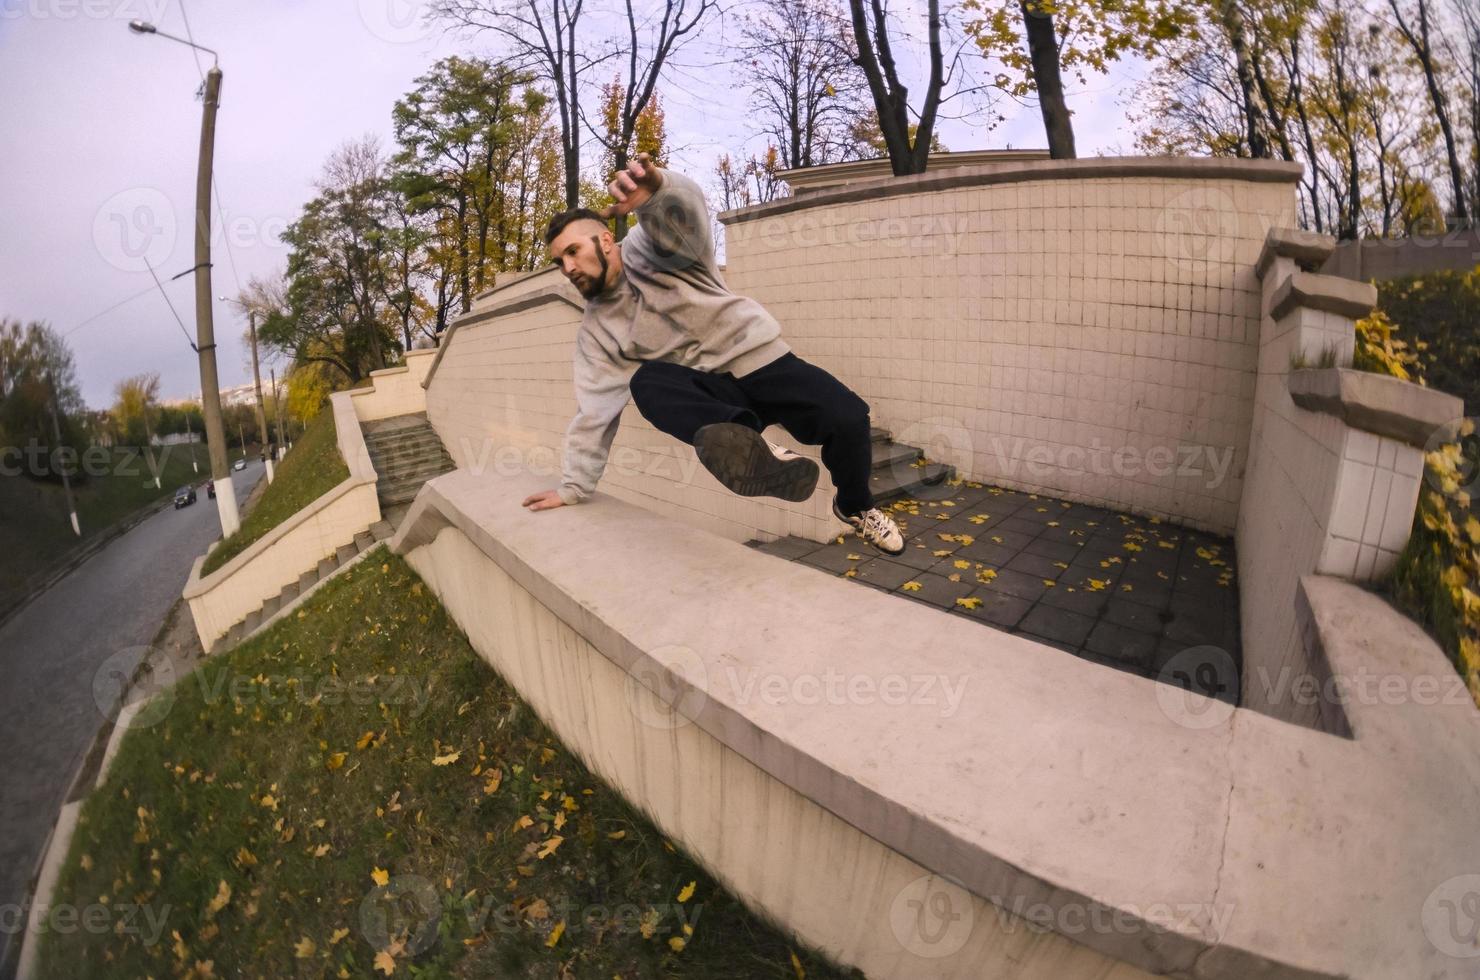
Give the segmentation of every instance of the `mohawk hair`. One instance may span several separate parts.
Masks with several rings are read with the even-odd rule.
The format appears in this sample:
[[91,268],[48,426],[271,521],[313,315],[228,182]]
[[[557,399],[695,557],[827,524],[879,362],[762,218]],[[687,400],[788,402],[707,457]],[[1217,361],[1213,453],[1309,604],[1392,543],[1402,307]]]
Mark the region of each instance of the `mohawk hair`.
[[606,221],[600,214],[589,208],[579,207],[560,212],[551,219],[544,240],[546,245],[552,243],[569,224],[575,221],[588,219],[596,221],[605,225]]

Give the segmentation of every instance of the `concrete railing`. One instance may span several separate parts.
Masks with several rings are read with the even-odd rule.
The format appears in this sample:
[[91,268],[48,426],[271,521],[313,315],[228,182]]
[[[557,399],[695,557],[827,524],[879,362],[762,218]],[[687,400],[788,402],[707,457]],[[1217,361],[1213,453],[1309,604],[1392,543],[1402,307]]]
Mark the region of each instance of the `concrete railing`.
[[[1353,738],[1336,737],[1139,678],[746,548],[599,491],[588,506],[531,514],[518,503],[541,479],[457,471],[428,482],[392,543],[428,583],[478,650],[586,763],[692,853],[744,902],[873,980],[1182,977],[1187,979],[1473,977],[1462,934],[1446,918],[1464,897],[1480,805],[1480,713],[1465,695],[1431,709],[1418,690],[1453,679],[1453,669],[1423,632],[1362,589],[1316,576],[1302,582],[1303,633],[1337,675],[1390,675],[1410,696],[1348,706]],[[615,553],[623,556],[623,575],[598,574]]]
[[[1300,578],[1314,572],[1371,583],[1387,576],[1408,541],[1423,473],[1422,447],[1440,425],[1463,415],[1462,400],[1395,378],[1351,370],[1357,321],[1374,307],[1377,292],[1372,286],[1303,270],[1319,267],[1336,243],[1330,238],[1273,230],[1257,265],[1264,297],[1258,380],[1248,471],[1237,532],[1244,661],[1242,703],[1290,721],[1342,732],[1345,724],[1329,703],[1293,700],[1282,677],[1326,677],[1329,666],[1310,659],[1311,647],[1301,641],[1296,600]],[[1331,367],[1305,367],[1324,357]]]
[[202,554],[194,563],[182,596],[188,603],[203,649],[208,652],[229,629],[344,545],[352,544],[356,535],[379,521],[381,516],[376,491],[377,476],[370,459],[356,413],[355,401],[358,391],[340,391],[330,397],[339,451],[350,472],[346,479],[276,527],[207,576],[200,571],[207,556]]

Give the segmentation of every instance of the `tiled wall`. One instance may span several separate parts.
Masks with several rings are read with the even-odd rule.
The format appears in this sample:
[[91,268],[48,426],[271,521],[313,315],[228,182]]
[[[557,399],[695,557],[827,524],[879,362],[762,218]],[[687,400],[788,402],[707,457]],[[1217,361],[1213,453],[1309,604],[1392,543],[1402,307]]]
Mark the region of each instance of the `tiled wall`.
[[[1351,427],[1338,416],[1299,408],[1290,398],[1288,382],[1292,359],[1301,351],[1311,360],[1328,344],[1337,348],[1336,364],[1350,366],[1355,332],[1351,317],[1299,307],[1277,321],[1265,316],[1254,421],[1250,442],[1251,463],[1237,533],[1244,661],[1243,702],[1294,723],[1320,726],[1319,702],[1298,703],[1293,686],[1297,677],[1325,677],[1325,665],[1312,662],[1313,650],[1302,638],[1295,600],[1300,577],[1315,572],[1370,582],[1388,574],[1409,537],[1422,473],[1422,451],[1402,442]],[[1270,298],[1296,267],[1289,258],[1276,259],[1265,278],[1265,295]]]
[[1225,533],[1234,527],[1243,480],[1257,361],[1260,294],[1253,270],[1268,228],[1290,222],[1294,196],[1291,184],[1146,177],[1003,183],[816,206],[727,224],[728,282],[733,290],[757,298],[777,315],[797,353],[831,370],[869,401],[877,421],[973,478],[1170,518]]
[[[1134,176],[995,183],[832,204],[824,194],[801,210],[744,220],[726,214],[727,280],[733,291],[759,299],[777,316],[795,352],[827,369],[869,401],[876,423],[972,478],[1169,518],[1228,534],[1234,529],[1243,479],[1257,363],[1259,285],[1252,272],[1267,229],[1292,222],[1293,182]],[[428,387],[428,414],[459,467],[504,458],[511,465],[542,465],[557,486],[560,443],[575,407],[570,374],[579,310],[555,299],[511,314],[458,326]],[[800,505],[729,495],[698,465],[691,449],[654,430],[631,405],[625,412],[600,490],[671,512],[737,541],[794,534],[820,541],[843,530],[828,510],[833,488],[825,470],[816,495]],[[549,269],[479,297],[473,314],[564,282]],[[772,426],[767,437],[817,458],[818,452]]]
[[[572,360],[580,312],[568,303],[552,298],[517,312],[457,327],[427,390],[427,415],[459,468],[507,473],[514,467],[548,477],[550,489],[561,483],[560,452],[565,431],[576,409],[572,380]],[[693,450],[652,427],[632,403],[625,409],[598,491],[677,516],[737,542],[796,534],[819,540],[840,532],[841,526],[827,511],[833,486],[824,469],[817,493],[802,505],[767,498],[742,498],[728,492],[699,464]],[[510,290],[521,296],[564,282],[554,270],[517,282]],[[816,456],[816,447],[803,447],[775,426],[766,434],[774,441]],[[483,297],[473,314],[509,300],[502,291]]]

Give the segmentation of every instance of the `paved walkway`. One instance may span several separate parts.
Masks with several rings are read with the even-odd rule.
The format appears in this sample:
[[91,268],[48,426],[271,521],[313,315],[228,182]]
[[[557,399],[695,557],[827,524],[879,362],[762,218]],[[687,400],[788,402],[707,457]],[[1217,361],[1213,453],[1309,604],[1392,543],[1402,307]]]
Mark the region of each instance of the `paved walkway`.
[[[156,635],[167,612],[180,597],[192,563],[220,533],[216,504],[201,491],[195,506],[162,510],[127,532],[34,600],[0,628],[0,667],[7,679],[0,686],[0,757],[6,761],[0,780],[0,913],[23,902],[26,884],[73,779],[104,718],[100,697],[116,687],[116,675],[132,669]],[[238,502],[243,503],[266,470],[255,460],[233,477]],[[0,964],[17,936],[0,931]]]
[[931,489],[925,496],[893,502],[891,511],[906,538],[906,552],[895,558],[881,555],[851,533],[824,546],[795,536],[752,547],[979,622],[984,626],[1022,634],[1096,662],[1156,679],[1172,657],[1191,646],[1218,646],[1241,665],[1233,541],[1163,522],[1047,497],[964,481]]

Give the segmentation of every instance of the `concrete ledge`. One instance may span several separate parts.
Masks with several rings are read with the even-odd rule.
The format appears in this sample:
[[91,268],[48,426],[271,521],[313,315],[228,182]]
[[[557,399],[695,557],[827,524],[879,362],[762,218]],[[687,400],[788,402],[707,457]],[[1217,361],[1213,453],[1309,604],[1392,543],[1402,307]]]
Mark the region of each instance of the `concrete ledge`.
[[1377,302],[1377,289],[1371,283],[1358,283],[1337,277],[1305,272],[1296,272],[1278,286],[1271,300],[1270,316],[1277,321],[1295,309],[1302,308],[1324,311],[1359,320],[1371,313]]
[[[633,724],[581,699],[608,698],[621,683],[655,692],[691,727],[892,853],[1010,914],[1022,902],[1051,908],[1056,922],[1093,913],[1119,916],[1122,930],[1059,930],[1059,936],[1137,970],[1208,980],[1285,977],[1460,977],[1469,965],[1441,954],[1419,926],[1427,895],[1470,862],[1480,795],[1480,731],[1472,702],[1461,730],[1423,720],[1355,725],[1356,739],[1342,739],[1242,710],[1217,715],[1214,703],[775,558],[598,493],[582,507],[530,513],[518,501],[544,484],[537,477],[481,475],[458,470],[427,483],[391,545],[427,576],[481,653],[496,649],[519,662],[511,678],[582,757],[729,881],[754,863],[774,869],[785,833],[737,846],[711,831],[718,773],[644,764],[643,749],[628,749]],[[819,705],[760,697],[736,679],[778,679],[783,691],[805,677],[877,678],[918,671],[948,679],[964,693],[952,713],[928,704],[849,700]],[[837,921],[740,891],[847,962],[890,925],[869,894],[833,893]],[[1021,977],[1022,962],[908,959],[878,976]],[[527,617],[547,613],[618,670],[599,684],[565,639],[529,632]],[[1199,907],[1202,913],[1171,923],[1148,911],[1156,904]],[[528,605],[506,605],[508,588],[528,595]],[[767,820],[764,794],[745,820]],[[619,554],[623,574],[606,574]],[[1352,665],[1336,653],[1333,671]]]
[[82,805],[82,801],[74,801],[63,805],[47,844],[45,854],[25,926],[16,980],[31,980],[39,975],[39,943],[43,930],[43,919],[49,915],[55,896],[56,887],[76,829]]
[[[787,183],[796,195],[811,194],[823,189],[866,180],[893,177],[892,167],[888,157],[785,169],[777,172],[776,176]],[[931,153],[928,162],[929,170],[937,173],[950,169],[969,166],[996,166],[1033,161],[1045,161],[1050,159],[1050,152],[1046,149],[1004,150],[983,150]]]
[[1441,425],[1464,416],[1464,407],[1461,399],[1430,388],[1389,376],[1348,368],[1305,368],[1288,373],[1288,388],[1294,403],[1304,409],[1336,416],[1355,428],[1392,438],[1422,448]]
[[[1346,580],[1322,575],[1302,576],[1297,600],[1301,616],[1310,624],[1312,637],[1335,678],[1350,685],[1341,699],[1341,707],[1350,722],[1353,736],[1400,747],[1405,753],[1470,751],[1480,738],[1480,716],[1462,678],[1438,644],[1420,626],[1381,596]],[[1447,794],[1443,786],[1415,784],[1414,790],[1426,800],[1438,800]],[[1386,679],[1391,690],[1385,694],[1380,683],[1361,684],[1364,679]],[[1472,826],[1480,824],[1480,814],[1471,814]],[[1426,769],[1415,778],[1438,776]]]
[[1205,181],[1222,179],[1296,184],[1303,170],[1301,164],[1278,161],[1235,160],[1228,158],[1161,157],[1097,157],[1071,160],[1042,160],[971,167],[955,167],[902,177],[891,176],[849,184],[838,190],[825,189],[799,196],[722,212],[717,216],[722,225],[750,221],[810,208],[983,185],[1055,180],[1101,180],[1109,178],[1161,178]]
[[206,554],[196,558],[182,593],[190,608],[203,649],[207,652],[235,624],[338,548],[353,542],[355,536],[382,519],[375,489],[378,478],[366,446],[353,400],[357,394],[372,394],[372,388],[338,392],[331,396],[338,447],[350,476],[275,527],[207,576],[201,573]]
[[1256,277],[1263,280],[1276,258],[1283,257],[1292,259],[1300,269],[1316,273],[1336,249],[1336,239],[1330,236],[1320,235],[1299,229],[1285,228],[1270,228],[1256,266]]
[[[579,294],[562,278],[544,287],[516,295],[460,317],[448,326],[436,350],[435,358],[421,383],[423,388],[428,388],[455,333],[461,326],[469,326],[502,316],[508,315],[552,302],[563,302],[579,311],[584,311],[584,305],[579,299]],[[549,270],[536,270],[518,278],[527,279],[545,273],[554,271],[552,266]],[[479,299],[497,292],[497,288],[479,295]]]

